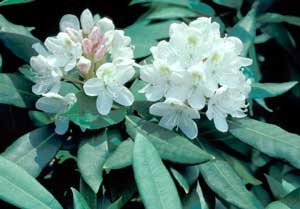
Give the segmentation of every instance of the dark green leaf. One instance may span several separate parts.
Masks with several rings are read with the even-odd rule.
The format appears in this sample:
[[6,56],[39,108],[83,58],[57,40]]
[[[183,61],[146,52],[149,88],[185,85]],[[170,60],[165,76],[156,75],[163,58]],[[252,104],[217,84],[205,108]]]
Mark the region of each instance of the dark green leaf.
[[186,194],[188,194],[190,190],[190,188],[195,182],[198,178],[199,174],[199,170],[197,166],[184,166],[186,167],[176,169],[171,167],[170,170],[173,176],[181,187],[183,188]]
[[0,156],[0,199],[9,203],[17,207],[27,209],[63,209],[61,205],[57,201],[43,186],[24,170],[20,167],[14,163]]
[[195,17],[199,15],[189,9],[182,7],[171,6],[167,6],[165,7],[161,7],[155,10],[147,16],[147,19],[153,20],[154,19],[171,19],[178,18],[191,17]]
[[134,143],[133,143],[132,139],[129,138],[121,143],[116,149],[114,152],[109,155],[103,166],[103,168],[107,171],[113,170],[116,169],[120,169],[131,165],[132,163],[132,156]]
[[54,122],[54,117],[46,113],[38,111],[29,111],[28,113],[30,118],[34,124],[35,126],[39,127],[44,126],[50,124]]
[[16,4],[20,4],[29,3],[35,0],[3,0],[0,2],[0,6],[12,5]]
[[7,74],[1,73],[0,76],[0,103],[12,105],[23,108],[31,108],[35,106],[35,101],[37,100],[37,96],[32,93],[31,89],[32,83],[31,83],[17,74]]
[[36,82],[36,78],[35,73],[34,73],[32,68],[30,68],[32,67],[28,65],[24,65],[18,68],[18,69],[20,73],[22,73],[25,78],[34,83]]
[[157,40],[165,38],[169,37],[168,36],[169,28],[170,24],[174,22],[175,21],[169,21],[150,24],[149,25],[149,21],[140,21],[126,28],[125,31],[126,35],[130,36],[132,40],[132,43],[135,47],[135,58],[139,58],[144,57],[150,55],[150,47],[154,46],[157,42]]
[[89,136],[82,138],[80,144],[77,155],[78,159],[77,163],[81,174],[86,183],[90,186],[95,193],[97,193],[103,180],[102,173],[102,167],[105,161],[108,154],[107,135],[105,131],[98,135],[93,136]]
[[266,207],[266,209],[296,209],[300,208],[300,188],[290,193],[286,196],[280,200],[273,202]]
[[231,8],[239,9],[242,5],[243,4],[243,0],[213,0],[214,3],[224,6]]
[[235,172],[227,162],[222,160],[217,160],[215,161],[211,161],[200,165],[200,170],[206,182],[212,190],[216,193],[221,197],[230,203],[240,208],[245,209],[261,209],[263,208],[259,201],[255,197],[252,193],[247,190],[241,180]]
[[40,42],[40,41],[31,34],[28,29],[22,26],[11,23],[4,18],[4,16],[0,15],[0,39],[4,44],[7,48],[8,48],[17,56],[27,62],[29,62],[30,57],[34,55],[36,55],[36,53],[32,47],[33,44]]
[[249,11],[247,15],[238,22],[229,32],[229,36],[235,36],[239,38],[240,38],[244,45],[242,55],[246,56],[250,47],[253,43],[255,39],[256,31],[256,16],[255,18],[256,13],[255,9],[253,9]]
[[190,140],[177,134],[174,132],[161,127],[159,125],[146,121],[140,119],[140,118],[133,116],[126,116],[126,125],[127,133],[133,138],[135,138],[137,134],[141,134],[145,136],[155,146],[159,153],[162,158],[163,159],[178,163],[191,164],[202,163],[212,159],[212,156],[207,153],[192,143],[191,144]]
[[257,18],[257,21],[263,23],[278,23],[285,22],[293,25],[300,26],[300,17],[295,16],[283,15],[276,13],[265,13]]
[[53,158],[61,146],[63,141],[62,137],[55,134],[53,128],[48,126],[46,127],[39,128],[26,134],[22,136],[6,149],[4,153],[0,154],[5,158],[10,160],[18,165],[24,169],[30,174],[35,177],[37,177],[43,169]]
[[162,162],[158,153],[153,145],[143,135],[137,134],[135,140],[134,150],[133,155],[133,166],[134,174],[138,189],[142,200],[146,209],[182,209],[181,202],[174,183],[169,173],[166,168]]
[[114,125],[120,122],[124,119],[126,112],[124,108],[116,109],[118,110],[113,110],[107,115],[100,115],[97,110],[96,107],[96,101],[95,97],[91,97],[87,96],[82,92],[78,92],[76,96],[78,100],[68,112],[64,114],[66,116],[73,122],[83,128],[92,129],[97,129],[104,128],[109,126]]
[[90,208],[85,200],[77,190],[73,188],[71,188],[73,195],[73,199],[74,209],[90,209]]
[[231,126],[230,133],[245,143],[250,145],[262,152],[272,157],[283,159],[287,161],[297,168],[300,168],[300,146],[299,142],[300,140],[300,136],[295,134],[290,133],[286,131],[275,125],[269,124],[255,120],[247,118],[234,121],[230,121]]
[[291,89],[296,85],[299,83],[296,81],[289,81],[291,82],[279,83],[252,83],[251,91],[249,97],[250,98],[263,98],[274,97],[285,93]]
[[80,179],[80,193],[82,197],[83,197],[87,204],[91,209],[97,209],[97,196],[88,184],[84,181],[82,177]]

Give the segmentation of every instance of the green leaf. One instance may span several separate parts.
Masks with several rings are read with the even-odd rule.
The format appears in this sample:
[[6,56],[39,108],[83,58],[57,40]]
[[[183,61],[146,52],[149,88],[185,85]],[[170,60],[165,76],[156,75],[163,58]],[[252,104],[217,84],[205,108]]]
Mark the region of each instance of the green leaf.
[[34,72],[30,65],[24,65],[18,68],[18,69],[20,73],[22,73],[25,78],[34,83],[36,82],[36,77]]
[[243,0],[213,0],[214,3],[227,7],[236,9],[240,9],[243,3]]
[[18,139],[11,145],[1,155],[7,159],[15,163],[21,167],[34,177],[37,177],[43,169],[53,158],[61,146],[63,141],[62,137],[55,134],[53,128],[47,126],[45,127],[39,128],[26,134],[22,136]]
[[35,101],[36,101],[38,97],[32,93],[31,88],[31,83],[17,74],[8,74],[0,73],[0,103],[12,105],[23,108],[31,108],[35,106]]
[[1,53],[0,56],[0,74],[2,71],[3,59]]
[[213,8],[207,4],[199,1],[197,0],[188,0],[189,4],[189,6],[188,7],[193,10],[201,14],[201,16],[215,16],[215,12]]
[[98,135],[88,136],[82,139],[81,140],[77,155],[78,157],[77,163],[79,168],[81,175],[85,181],[91,188],[96,195],[103,180],[102,173],[102,167],[105,161],[108,154],[107,135],[105,131]]
[[289,193],[283,188],[281,181],[280,183],[277,179],[276,179],[271,176],[267,175],[265,175],[269,186],[271,190],[273,195],[274,195],[274,197],[278,199],[283,197]]
[[286,23],[298,26],[300,26],[300,17],[295,16],[283,15],[276,13],[265,13],[257,18],[257,21],[263,23],[279,23],[286,22]]
[[190,190],[190,188],[195,182],[198,178],[199,174],[199,170],[197,166],[184,166],[186,167],[176,169],[172,167],[171,166],[170,170],[173,176],[181,187],[182,187],[186,194],[188,194]]
[[0,2],[0,6],[4,6],[17,4],[21,4],[33,2],[35,0],[3,0]]
[[32,47],[33,44],[41,42],[31,34],[28,29],[23,26],[13,24],[6,20],[4,16],[0,15],[0,39],[6,47],[10,49],[15,55],[27,62],[29,62],[31,56],[36,55],[36,53]]
[[198,182],[197,183],[197,184],[193,186],[192,190],[184,197],[182,201],[183,203],[183,209],[208,209],[208,207],[204,197],[203,194],[202,190]]
[[103,168],[107,171],[113,170],[116,169],[120,169],[131,165],[132,163],[132,156],[134,143],[133,143],[132,139],[129,138],[121,143],[116,149],[114,152],[109,155],[103,166]]
[[292,36],[286,28],[282,24],[278,23],[269,23],[271,24],[267,24],[262,27],[261,28],[262,32],[266,33],[273,37],[279,45],[280,45],[286,50],[290,53],[293,53],[293,51],[296,46],[295,40],[294,40]]
[[171,24],[175,21],[168,21],[156,23],[149,24],[149,21],[139,21],[128,27],[125,30],[126,35],[130,36],[132,40],[132,44],[135,46],[135,50],[134,54],[136,59],[137,58],[145,57],[149,55],[150,55],[150,48],[156,44],[159,39],[167,38],[169,34],[168,35],[170,23]]
[[54,122],[54,117],[46,113],[38,111],[29,111],[28,113],[30,118],[35,126],[39,127],[43,126],[48,125]]
[[247,190],[241,180],[235,172],[227,162],[222,160],[215,160],[217,161],[212,161],[202,164],[199,166],[201,174],[203,175],[204,179],[210,188],[221,197],[228,202],[240,208],[245,209],[262,209],[262,206],[252,193]]
[[271,203],[265,208],[268,209],[295,209],[300,208],[300,188],[299,188],[290,193],[280,200]]
[[68,112],[63,115],[67,117],[71,120],[71,121],[83,128],[92,129],[92,130],[97,129],[104,128],[109,126],[114,125],[120,122],[124,119],[126,112],[124,108],[121,108],[116,110],[112,110],[108,115],[100,115],[97,110],[96,107],[96,98],[87,96],[82,92],[78,92],[76,96],[78,100],[77,101]]
[[298,82],[296,81],[289,81],[291,82],[279,83],[252,83],[251,91],[249,97],[250,98],[265,98],[278,96],[285,93],[294,87],[294,86],[298,84]]
[[9,203],[17,207],[27,209],[63,209],[61,205],[57,201],[43,186],[24,170],[14,163],[1,156],[0,157],[0,199]]
[[256,16],[256,11],[255,9],[251,9],[246,16],[239,21],[229,32],[229,36],[235,36],[239,38],[243,43],[244,47],[242,53],[240,53],[244,56],[247,55],[248,51],[250,47],[253,43],[255,39],[256,33],[256,19],[255,14]]
[[80,179],[80,193],[82,197],[83,197],[87,204],[91,209],[97,209],[97,196],[88,184],[84,181],[82,177]]
[[159,154],[153,145],[143,135],[137,134],[135,140],[134,150],[133,155],[133,167],[134,175],[137,185],[139,193],[146,209],[182,209],[180,199],[175,185],[169,173],[164,165],[161,160]]
[[187,0],[175,0],[177,1],[171,0],[132,0],[129,5],[139,4],[144,3],[156,3],[171,4],[183,6],[189,6],[189,1]]
[[272,157],[282,159],[287,161],[295,167],[300,169],[300,146],[299,142],[300,140],[300,136],[295,134],[290,133],[286,131],[275,125],[269,124],[255,120],[247,118],[234,121],[230,121],[231,126],[229,130],[231,134],[245,143]]
[[71,188],[73,195],[73,199],[74,209],[90,209],[90,208],[85,200],[77,190],[73,188]]
[[153,20],[158,19],[171,19],[176,18],[193,17],[197,17],[198,15],[197,13],[192,11],[189,9],[182,7],[170,6],[166,6],[168,7],[161,7],[155,10],[147,16],[147,19]]
[[162,159],[167,160],[178,163],[189,164],[203,163],[204,162],[212,159],[212,156],[207,153],[192,143],[191,144],[190,140],[177,134],[174,132],[161,127],[159,125],[146,121],[140,119],[140,118],[133,116],[126,116],[126,123],[125,121],[127,133],[132,137],[130,138],[135,138],[137,134],[141,134],[145,136],[155,146],[159,153]]

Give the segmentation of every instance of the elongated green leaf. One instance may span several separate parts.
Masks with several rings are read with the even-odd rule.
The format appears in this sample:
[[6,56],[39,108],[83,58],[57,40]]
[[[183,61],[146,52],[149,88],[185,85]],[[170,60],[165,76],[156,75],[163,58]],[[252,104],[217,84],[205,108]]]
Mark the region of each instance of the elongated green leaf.
[[169,173],[166,168],[162,162],[158,153],[153,145],[143,135],[137,134],[135,140],[134,150],[133,155],[133,165],[134,175],[140,195],[146,209],[182,209],[181,202],[174,183]]
[[169,28],[170,24],[175,21],[168,21],[157,23],[149,24],[149,21],[140,21],[126,28],[125,31],[126,35],[130,36],[132,40],[132,42],[135,47],[135,51],[134,53],[136,58],[146,57],[146,56],[150,55],[150,47],[151,47],[156,44],[157,40],[168,37]]
[[134,143],[133,143],[132,139],[129,138],[121,143],[116,149],[114,152],[109,155],[103,166],[104,169],[108,171],[111,170],[116,169],[120,169],[131,165],[132,163],[132,156]]
[[102,173],[102,167],[105,161],[108,154],[107,136],[106,131],[100,134],[95,136],[89,136],[81,140],[80,146],[79,147],[77,157],[78,155],[78,161],[77,161],[80,172],[82,176],[85,181],[92,189],[96,193],[97,193],[101,184],[103,180]]
[[29,108],[34,107],[35,101],[37,100],[37,96],[32,93],[31,91],[31,87],[32,83],[31,83],[17,74],[8,74],[0,73],[0,103],[5,104],[13,105],[19,107],[25,108]]
[[74,209],[90,209],[90,208],[85,200],[77,190],[73,188],[71,188],[73,195],[73,199]]
[[[31,56],[36,55],[36,53],[32,47],[33,44],[40,42],[40,41],[31,34],[28,29],[22,26],[11,23],[4,18],[4,16],[0,15],[0,39],[4,44],[7,48],[8,48],[17,56],[27,62],[28,62]],[[0,5],[1,7],[1,2]]]
[[240,208],[245,209],[262,209],[262,206],[252,193],[247,190],[241,180],[227,162],[222,160],[217,160],[215,161],[211,161],[200,165],[200,171],[204,178],[206,182],[212,190],[225,200],[234,205]]
[[243,0],[213,0],[214,3],[224,6],[231,8],[239,9],[243,3]]
[[296,81],[289,81],[291,82],[279,83],[252,83],[252,86],[249,98],[263,98],[274,97],[283,94],[291,89],[296,85],[299,83]]
[[278,23],[285,22],[293,25],[300,26],[300,17],[295,16],[283,15],[276,13],[265,13],[257,18],[257,21],[263,23]]
[[243,43],[244,47],[243,50],[242,55],[246,56],[250,47],[253,43],[255,39],[256,31],[256,11],[257,10],[253,9],[249,11],[247,15],[238,22],[229,32],[229,36],[235,36],[239,38],[240,38]]
[[283,24],[279,23],[269,23],[271,24],[267,24],[262,27],[261,28],[262,32],[266,33],[273,37],[277,42],[280,45],[286,50],[290,53],[293,53],[293,51],[296,46],[295,40],[294,39],[290,33],[285,27]]
[[97,129],[104,128],[109,126],[114,125],[120,122],[124,119],[126,113],[125,109],[121,108],[116,110],[112,110],[108,115],[100,115],[97,110],[96,107],[96,98],[94,97],[90,97],[86,96],[83,92],[77,92],[76,96],[78,100],[77,101],[68,112],[64,114],[67,117],[73,122],[83,128],[92,129]]
[[91,209],[96,209],[97,207],[97,194],[95,193],[94,192],[88,184],[84,181],[82,177],[80,179],[80,193],[82,197],[83,197],[87,204]]
[[266,207],[266,209],[295,209],[300,208],[300,188],[299,188],[290,193],[280,200],[273,202]]
[[24,169],[30,174],[35,177],[37,177],[45,166],[51,161],[61,146],[63,141],[62,137],[55,134],[53,128],[48,126],[46,127],[39,128],[26,134],[22,136],[11,145],[7,148],[5,152],[0,155],[10,160],[18,165]]
[[147,19],[152,19],[150,20],[157,19],[171,19],[178,18],[191,17],[195,17],[199,15],[195,12],[194,12],[189,9],[182,7],[170,6],[166,6],[168,7],[161,7],[155,10],[150,14],[147,17]]
[[170,131],[161,127],[156,124],[146,121],[140,119],[140,118],[133,116],[126,116],[126,125],[127,133],[133,138],[135,138],[137,134],[141,134],[145,136],[149,140],[151,141],[158,151],[162,159],[168,160],[174,162],[187,164],[191,164],[202,163],[212,159],[212,156],[207,153],[192,143],[186,138],[179,135],[172,131]]
[[0,199],[7,202],[20,208],[29,209],[63,209],[61,206],[53,196],[38,182],[30,175],[20,167],[14,163],[1,156],[0,157]]
[[54,122],[54,116],[48,114],[43,112],[37,111],[29,111],[28,113],[30,118],[34,124],[35,126],[39,127],[44,126],[50,124]]
[[186,166],[183,168],[178,168],[176,169],[172,167],[171,166],[170,170],[173,176],[181,187],[182,187],[186,194],[188,194],[190,190],[190,188],[195,182],[198,178],[199,174],[199,170],[197,166]]
[[234,121],[230,121],[231,126],[230,133],[245,143],[250,145],[262,152],[272,157],[282,159],[287,161],[297,168],[300,168],[300,146],[299,142],[300,140],[300,136],[295,134],[290,133],[286,131],[275,125],[269,124],[255,120],[247,118]]
[[12,5],[16,4],[20,4],[29,3],[35,0],[3,0],[0,2],[0,6]]

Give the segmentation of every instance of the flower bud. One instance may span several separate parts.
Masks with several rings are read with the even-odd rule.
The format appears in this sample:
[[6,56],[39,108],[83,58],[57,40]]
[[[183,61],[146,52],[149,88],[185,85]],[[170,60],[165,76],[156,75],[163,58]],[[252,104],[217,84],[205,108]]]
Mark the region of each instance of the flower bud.
[[79,60],[77,64],[77,66],[81,73],[82,72],[83,74],[87,74],[89,71],[91,67],[91,61],[88,59],[82,56]]
[[96,44],[102,42],[103,36],[103,35],[98,27],[93,27],[92,31],[91,32],[88,37],[93,43],[94,44]]
[[93,49],[93,44],[91,40],[87,38],[84,38],[82,41],[82,45],[84,53],[88,55],[90,55],[92,53]]
[[100,61],[104,58],[106,51],[106,49],[105,45],[100,45],[98,48],[98,50],[97,48],[94,55],[94,59],[96,62]]
[[83,31],[85,34],[89,34],[91,31],[94,25],[94,21],[93,16],[90,10],[87,9],[82,12],[84,13],[82,13],[80,18],[81,24]]

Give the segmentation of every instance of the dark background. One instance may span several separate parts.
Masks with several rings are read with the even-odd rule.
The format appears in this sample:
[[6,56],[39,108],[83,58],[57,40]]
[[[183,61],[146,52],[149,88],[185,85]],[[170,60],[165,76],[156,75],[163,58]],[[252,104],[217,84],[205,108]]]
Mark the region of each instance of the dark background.
[[[101,0],[36,0],[35,2],[27,4],[0,7],[0,14],[4,15],[8,20],[16,24],[35,27],[33,34],[42,41],[48,36],[55,35],[59,29],[58,24],[60,19],[64,14],[71,13],[79,16],[85,8],[89,8],[94,14],[98,13],[102,16],[110,17],[114,22],[117,28],[124,28],[132,23],[148,9],[138,5],[128,7],[129,0],[111,0],[107,1]],[[261,65],[263,76],[262,82],[282,82],[291,80],[291,74],[295,73],[300,75],[300,48],[298,47],[290,52],[286,51],[273,40],[257,46],[257,52],[265,57],[265,61]],[[261,115],[269,122],[277,124],[289,131],[300,134],[299,124],[300,114],[300,97],[290,92],[279,97],[267,100],[268,105],[275,111],[273,113],[269,113],[259,107],[254,108],[256,115]],[[27,110],[0,104],[0,153],[16,139],[20,136],[34,128],[28,116]],[[79,177],[76,168],[75,162],[69,162],[56,169],[60,171],[57,175],[50,183],[39,179],[57,198],[63,197],[62,191],[77,183]],[[291,15],[300,16],[300,7],[297,0],[277,0],[270,11]],[[3,66],[2,71],[6,73],[18,71],[16,67],[26,63],[16,57],[0,43],[0,52],[3,58]],[[297,44],[300,45],[300,29],[295,26],[285,25],[289,30],[295,39]],[[8,209],[13,207],[0,202],[0,209]],[[214,5],[217,12],[225,9]],[[67,168],[68,172],[64,172]]]

